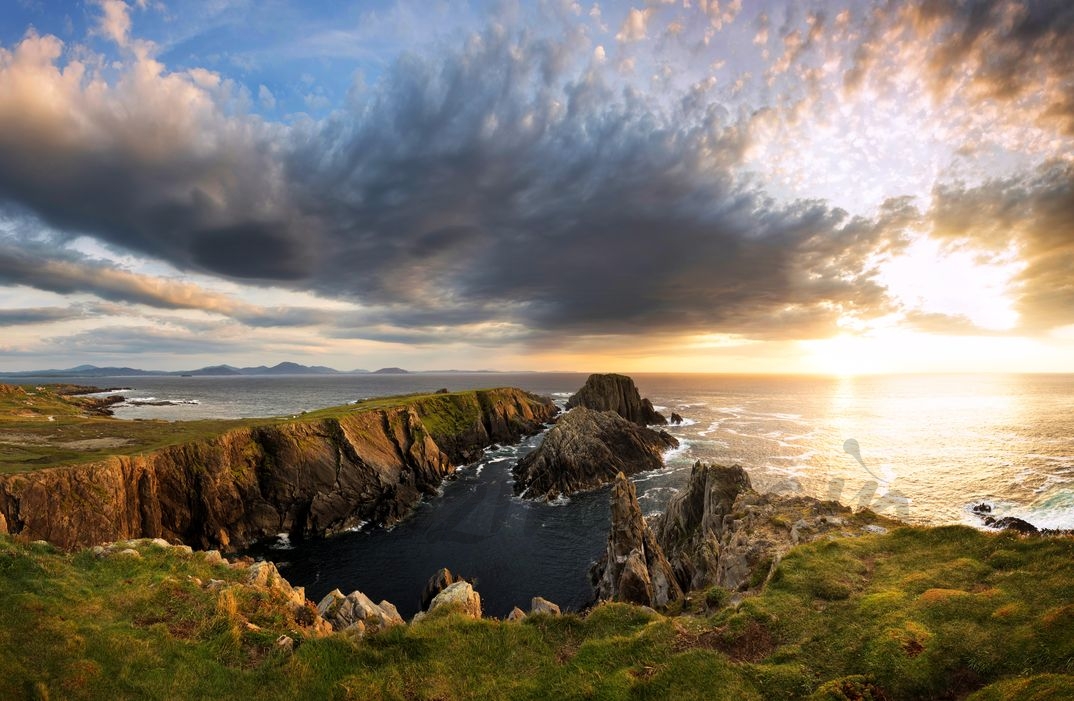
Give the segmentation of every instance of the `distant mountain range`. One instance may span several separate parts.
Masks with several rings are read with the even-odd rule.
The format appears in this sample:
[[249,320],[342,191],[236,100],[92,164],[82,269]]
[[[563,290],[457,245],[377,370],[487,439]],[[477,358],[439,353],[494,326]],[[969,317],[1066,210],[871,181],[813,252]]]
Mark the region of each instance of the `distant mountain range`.
[[[193,370],[177,371],[146,370],[128,367],[102,367],[85,364],[70,368],[12,372],[0,372],[0,376],[9,377],[72,377],[83,378],[137,376],[244,376],[298,375],[411,374],[411,371],[396,367],[387,367],[372,371],[361,369],[356,369],[344,372],[325,366],[308,366],[292,362],[282,362],[274,366],[236,367],[226,364],[209,366]],[[468,371],[464,370],[430,371],[430,373],[492,373],[498,371],[484,370]]]
[[[344,373],[326,366],[308,366],[292,362],[282,362],[274,366],[236,367],[225,364],[205,367],[193,370],[171,371],[146,370],[127,367],[100,367],[92,365],[80,365],[72,368],[0,373],[9,377],[87,377],[150,376],[227,376],[304,375],[368,374],[369,370],[359,369]],[[397,368],[387,368],[376,372],[407,372]]]

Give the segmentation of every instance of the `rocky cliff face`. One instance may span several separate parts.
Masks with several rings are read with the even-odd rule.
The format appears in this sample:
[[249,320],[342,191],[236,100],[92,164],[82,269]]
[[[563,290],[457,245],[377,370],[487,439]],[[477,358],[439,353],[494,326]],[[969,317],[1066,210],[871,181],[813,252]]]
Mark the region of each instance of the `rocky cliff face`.
[[9,532],[70,548],[137,537],[162,537],[202,548],[238,548],[266,535],[283,532],[305,536],[319,536],[367,522],[390,524],[405,515],[424,494],[432,494],[456,464],[472,461],[490,444],[517,441],[523,435],[538,431],[557,411],[551,402],[514,388],[429,396],[406,405],[362,411],[327,419],[236,429],[211,439],[165,448],[143,455],[115,457],[98,463],[0,476],[0,521]]
[[515,493],[531,498],[553,498],[599,487],[612,481],[618,473],[632,474],[663,467],[662,451],[678,446],[678,440],[663,431],[656,431],[633,423],[610,411],[595,411],[579,406],[565,414],[548,433],[538,448],[520,460],[514,469]]
[[598,411],[614,411],[627,420],[643,426],[652,425],[664,425],[668,422],[664,416],[656,412],[651,402],[647,399],[642,399],[632,379],[627,376],[616,374],[592,374],[581,389],[567,401],[567,408],[584,407]]
[[665,512],[652,521],[656,539],[667,558],[681,587],[687,591],[718,585],[733,591],[745,589],[763,582],[770,570],[784,553],[796,544],[831,535],[843,537],[882,531],[899,523],[867,511],[856,512],[834,501],[824,501],[809,497],[760,494],[753,490],[748,476],[740,466],[716,466],[696,462],[687,487],[672,498]]
[[857,512],[836,502],[806,497],[760,494],[753,490],[748,476],[740,466],[714,466],[698,462],[694,465],[688,486],[672,498],[665,513],[653,518],[651,528],[641,515],[633,484],[619,474],[612,492],[612,512],[607,554],[590,572],[600,598],[660,607],[682,596],[683,592],[702,589],[717,585],[736,592],[761,585],[786,551],[795,545],[829,536],[848,537],[882,532],[901,523],[868,511]]
[[611,525],[606,554],[594,570],[593,577],[599,599],[619,601],[660,608],[681,597],[683,593],[663,552],[644,520],[637,498],[634,485],[622,472],[616,476],[611,496]]

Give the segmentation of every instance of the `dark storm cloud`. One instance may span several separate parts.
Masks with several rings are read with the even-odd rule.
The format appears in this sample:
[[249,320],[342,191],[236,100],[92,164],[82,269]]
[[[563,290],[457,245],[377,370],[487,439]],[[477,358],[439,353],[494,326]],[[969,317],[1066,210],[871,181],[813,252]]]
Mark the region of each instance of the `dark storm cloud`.
[[[29,208],[49,224],[71,234],[87,232],[113,245],[154,256],[179,268],[313,291],[366,305],[370,333],[405,339],[415,333],[442,339],[444,327],[505,323],[538,334],[609,334],[663,331],[722,331],[777,338],[825,336],[844,313],[868,316],[889,312],[891,305],[866,262],[879,250],[899,245],[900,231],[884,218],[867,222],[816,201],[779,205],[731,174],[750,145],[751,115],[734,113],[717,104],[681,113],[681,100],[663,100],[617,85],[580,59],[576,37],[556,42],[492,30],[433,60],[408,54],[397,61],[375,88],[351,95],[347,107],[322,122],[272,128],[256,119],[228,114],[202,86],[206,76],[157,73],[139,62],[108,94],[57,78],[57,49],[39,38],[2,69],[13,88],[0,94],[0,196]],[[141,294],[136,279],[100,285],[16,263],[1,267],[0,277],[54,291],[89,291],[107,298],[221,311],[254,324],[321,319],[300,311],[245,313],[217,300],[173,303],[169,294]],[[42,81],[59,81],[60,107],[32,99]]]
[[933,227],[933,234],[951,241],[967,243],[975,247],[982,246],[1001,254],[1014,247],[1025,267],[1017,277],[1016,304],[1025,330],[1038,331],[1074,323],[1074,176],[1074,167],[1066,163],[1050,163],[1029,174],[988,182],[976,187],[951,186],[938,188],[934,194],[934,205],[928,215]]
[[0,309],[0,327],[46,323],[76,319],[86,316],[86,310],[80,307],[75,306],[71,307],[40,307],[32,308]]

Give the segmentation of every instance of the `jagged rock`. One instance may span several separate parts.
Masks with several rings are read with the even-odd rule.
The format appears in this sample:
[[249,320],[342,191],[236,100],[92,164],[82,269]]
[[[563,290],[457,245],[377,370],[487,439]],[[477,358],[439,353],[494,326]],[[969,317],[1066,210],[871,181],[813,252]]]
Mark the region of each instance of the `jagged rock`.
[[552,498],[599,487],[612,481],[619,472],[629,475],[663,467],[663,451],[678,446],[678,440],[663,431],[656,431],[630,422],[611,411],[596,411],[580,407],[564,415],[547,434],[539,447],[520,460],[514,468],[515,493],[531,498]]
[[972,508],[972,511],[977,514],[990,514],[992,511],[992,507],[987,503],[982,502],[976,505]]
[[275,642],[277,648],[286,652],[292,652],[294,649],[294,640],[290,637],[286,635],[280,635]]
[[558,605],[539,596],[531,598],[531,614],[538,614],[559,615],[561,611]]
[[995,529],[1006,530],[1012,530],[1024,534],[1036,534],[1040,532],[1038,528],[1032,524],[1022,519],[1015,517],[1004,517],[997,519],[990,516],[984,519],[984,524]]
[[665,417],[658,413],[648,399],[642,399],[632,379],[624,374],[592,374],[581,389],[567,400],[567,408],[584,407],[598,411],[614,411],[627,420],[643,426],[655,424],[664,426],[667,422]]
[[432,601],[429,608],[429,613],[443,607],[455,609],[472,618],[481,619],[481,602],[479,594],[474,590],[469,582],[463,581],[457,581],[437,594]]
[[672,412],[670,420],[670,423],[674,425],[679,425],[683,423],[683,417],[677,413]]
[[[785,552],[800,542],[807,542],[832,534],[852,536],[896,525],[895,521],[867,512],[856,514],[851,509],[836,502],[800,496],[789,497],[755,492],[745,471],[739,466],[714,466],[698,462],[694,465],[687,487],[672,498],[664,514],[654,519],[653,528],[680,585],[685,590],[703,589],[716,584],[734,592],[764,583]],[[857,528],[847,530],[852,518]]]
[[8,534],[8,530],[7,521],[3,513],[0,513],[0,534]]
[[645,521],[638,503],[634,485],[622,472],[616,476],[611,496],[611,525],[606,554],[594,570],[593,577],[599,599],[622,601],[650,607],[662,607],[682,597],[683,593],[663,552]]
[[353,629],[363,631],[368,629],[377,630],[397,625],[404,625],[403,620],[394,606],[385,601],[375,605],[363,592],[355,591],[345,597],[337,588],[323,598],[317,607],[319,614],[338,631]]
[[450,572],[447,568],[440,568],[428,581],[421,595],[420,611],[427,611],[435,597],[442,591],[452,584],[462,580]]
[[283,594],[294,606],[303,607],[306,601],[304,587],[293,587],[278,571],[274,563],[263,561],[257,562],[250,566],[247,577],[247,584],[277,591]]
[[506,620],[510,622],[520,622],[526,618],[526,613],[516,606],[512,610],[507,616]]
[[517,442],[522,436],[538,432],[558,411],[552,401],[517,389],[503,388],[401,400],[397,406],[360,409],[331,418],[237,428],[216,436],[133,455],[114,456],[87,464],[0,475],[0,512],[10,532],[30,540],[45,539],[66,550],[145,535],[206,548],[239,549],[260,538],[282,532],[305,536],[321,536],[363,523],[388,524],[401,520],[424,495],[433,494],[456,465],[474,461],[489,444]]

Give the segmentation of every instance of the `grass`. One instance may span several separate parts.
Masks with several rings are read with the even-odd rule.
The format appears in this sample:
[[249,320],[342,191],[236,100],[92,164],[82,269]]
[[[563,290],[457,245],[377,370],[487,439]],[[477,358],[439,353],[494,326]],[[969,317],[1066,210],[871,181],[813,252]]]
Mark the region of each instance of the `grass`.
[[251,419],[183,421],[139,420],[123,420],[89,413],[82,399],[62,395],[57,387],[28,385],[14,389],[0,384],[0,474],[92,462],[116,455],[133,455],[152,451],[160,448],[213,438],[234,429],[267,426],[291,422],[309,423],[339,419],[354,413],[412,405],[417,407],[427,428],[434,436],[447,435],[455,428],[468,426],[480,420],[480,398],[486,390],[469,391],[446,394],[416,394],[370,399],[354,404],[327,408],[294,416]]
[[[141,559],[65,553],[0,537],[0,653],[5,662],[0,698],[64,698],[555,699],[878,699],[969,698],[978,700],[1067,698],[1074,689],[1074,541],[982,533],[963,527],[902,528],[889,534],[820,542],[799,547],[786,554],[764,592],[728,606],[721,592],[694,592],[692,597],[715,605],[690,608],[695,613],[667,616],[628,605],[605,603],[586,615],[532,616],[520,624],[436,614],[417,624],[357,639],[340,633],[319,639],[305,633],[273,597],[231,585],[215,592],[198,583],[214,578],[231,584],[243,579],[243,570],[208,563],[201,555],[141,546]],[[293,654],[276,650],[273,640],[285,632],[298,642]]]

